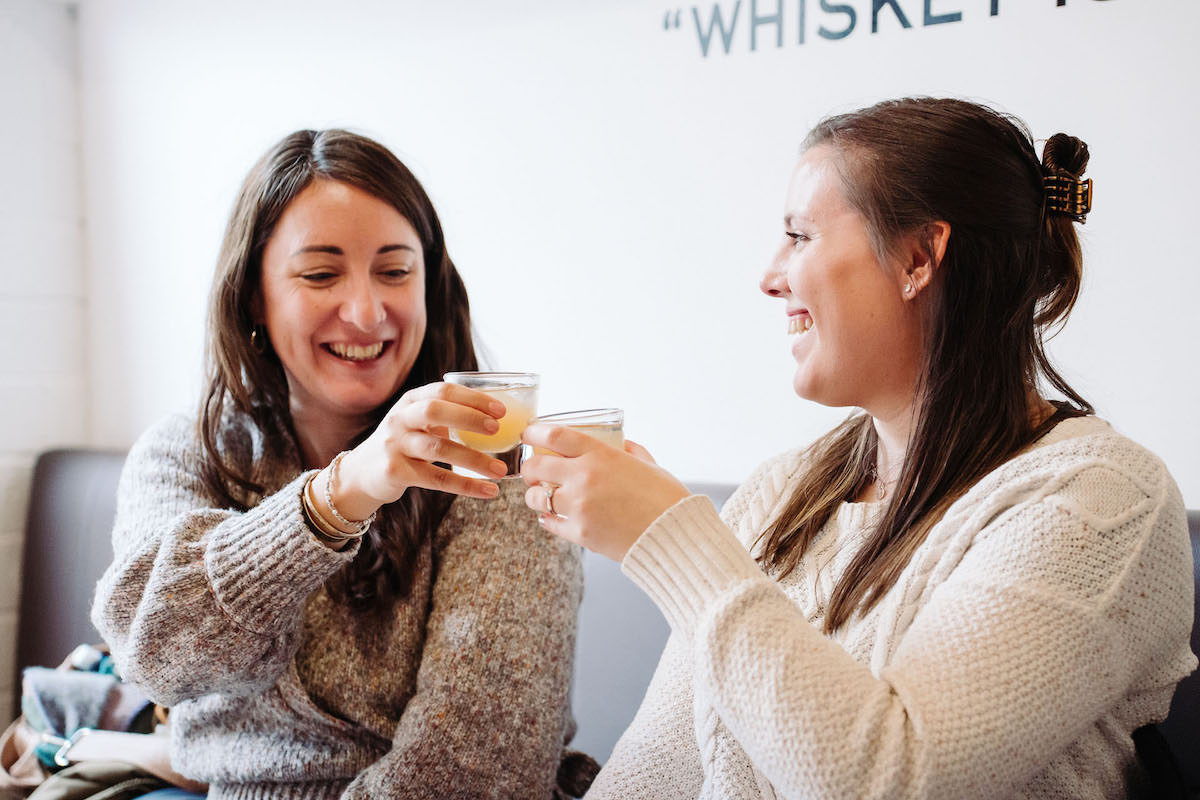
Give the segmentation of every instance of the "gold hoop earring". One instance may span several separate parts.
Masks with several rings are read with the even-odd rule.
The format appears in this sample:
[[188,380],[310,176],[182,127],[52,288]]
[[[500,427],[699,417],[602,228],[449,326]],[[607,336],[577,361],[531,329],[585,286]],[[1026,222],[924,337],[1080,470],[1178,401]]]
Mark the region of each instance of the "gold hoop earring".
[[250,343],[252,348],[260,355],[266,353],[267,341],[265,327],[261,325],[256,325],[252,327],[250,334]]

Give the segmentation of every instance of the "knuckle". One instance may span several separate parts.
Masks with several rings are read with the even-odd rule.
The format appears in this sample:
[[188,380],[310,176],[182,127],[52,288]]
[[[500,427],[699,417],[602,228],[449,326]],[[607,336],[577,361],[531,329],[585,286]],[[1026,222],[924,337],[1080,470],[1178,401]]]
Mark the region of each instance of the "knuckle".
[[551,426],[545,437],[547,443],[551,449],[558,450],[558,447],[562,445],[562,441],[565,434],[565,427],[560,425]]
[[405,455],[411,457],[416,457],[420,454],[424,435],[417,431],[406,429],[398,435],[397,439],[398,445],[398,450]]
[[425,449],[425,454],[428,461],[444,461],[450,444],[445,440],[439,437],[431,437],[426,438]]

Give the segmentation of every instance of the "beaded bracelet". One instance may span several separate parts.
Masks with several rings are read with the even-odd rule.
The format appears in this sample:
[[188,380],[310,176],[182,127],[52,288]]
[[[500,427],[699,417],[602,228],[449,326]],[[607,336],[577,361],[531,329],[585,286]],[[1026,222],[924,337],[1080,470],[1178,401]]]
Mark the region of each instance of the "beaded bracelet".
[[339,512],[333,501],[333,491],[338,478],[340,462],[348,451],[343,451],[334,457],[330,465],[330,475],[326,483],[324,497],[326,504],[336,520],[344,528],[358,529],[353,535],[358,536],[365,534],[373,522],[376,516],[374,512],[367,518],[359,522],[354,522],[347,519]]

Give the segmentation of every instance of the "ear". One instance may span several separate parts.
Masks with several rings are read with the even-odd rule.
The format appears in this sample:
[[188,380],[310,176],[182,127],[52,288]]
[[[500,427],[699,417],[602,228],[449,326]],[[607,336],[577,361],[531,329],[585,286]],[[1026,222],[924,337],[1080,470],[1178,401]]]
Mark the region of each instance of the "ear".
[[912,300],[917,296],[930,284],[945,255],[950,235],[950,225],[944,221],[936,221],[927,224],[919,231],[910,237],[905,251],[904,269],[901,278],[901,295],[906,300]]

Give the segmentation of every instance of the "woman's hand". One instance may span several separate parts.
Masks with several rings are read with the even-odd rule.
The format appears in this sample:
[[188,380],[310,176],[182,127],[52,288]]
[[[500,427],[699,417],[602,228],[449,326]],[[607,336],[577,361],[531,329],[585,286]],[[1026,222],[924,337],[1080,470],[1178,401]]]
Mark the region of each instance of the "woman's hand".
[[[345,455],[340,464],[334,500],[340,514],[352,520],[365,519],[382,505],[396,501],[410,487],[427,488],[471,497],[489,499],[498,496],[498,485],[487,480],[458,474],[434,462],[466,468],[480,474],[502,477],[508,469],[503,462],[451,440],[449,432],[451,428],[487,434],[496,432],[506,409],[502,402],[488,394],[456,385],[438,382],[413,389],[402,396],[366,440]],[[318,483],[326,477],[323,471],[317,478]],[[323,491],[323,484],[314,488]]]
[[[656,464],[645,449],[628,440],[623,452],[602,443],[586,434],[562,425],[534,424],[527,428],[522,438],[526,444],[551,450],[553,454],[535,455],[522,466],[521,473],[529,487],[525,496],[526,505],[539,513],[539,520],[549,531],[619,562],[643,531],[665,510],[691,494],[680,482]],[[550,514],[547,499],[548,486],[554,486],[553,509],[557,514]]]

